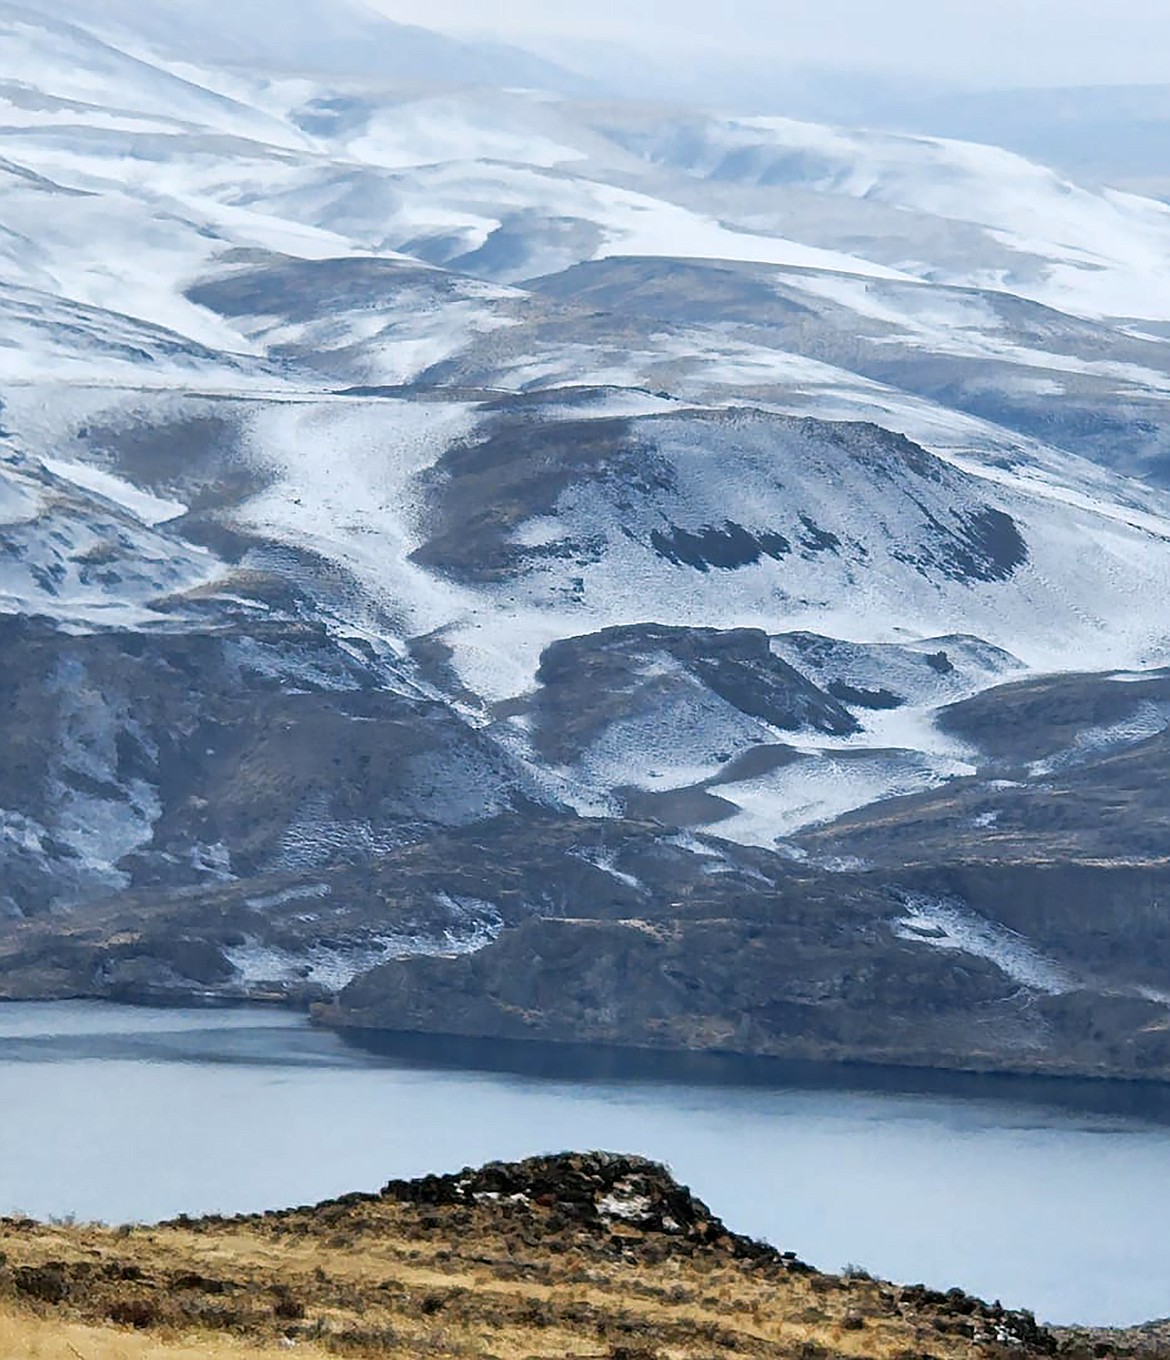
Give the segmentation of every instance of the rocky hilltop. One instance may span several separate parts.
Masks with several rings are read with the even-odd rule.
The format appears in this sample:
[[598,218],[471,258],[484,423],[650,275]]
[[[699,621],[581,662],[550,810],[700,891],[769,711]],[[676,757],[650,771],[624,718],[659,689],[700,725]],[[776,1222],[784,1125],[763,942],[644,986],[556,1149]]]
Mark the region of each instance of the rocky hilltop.
[[1165,1356],[1156,1328],[1136,1334],[1058,1334],[1037,1325],[1033,1317],[967,1295],[886,1284],[859,1272],[825,1275],[788,1253],[736,1234],[659,1165],[634,1157],[592,1153],[548,1157],[387,1184],[381,1192],[261,1216],[199,1219],[117,1229],[0,1220],[0,1334],[7,1360],[46,1355],[225,1355],[478,1356],[505,1360],[591,1357],[608,1360],[703,1360],[729,1355],[785,1360],[877,1357],[893,1360],[1025,1360],[1029,1357]]

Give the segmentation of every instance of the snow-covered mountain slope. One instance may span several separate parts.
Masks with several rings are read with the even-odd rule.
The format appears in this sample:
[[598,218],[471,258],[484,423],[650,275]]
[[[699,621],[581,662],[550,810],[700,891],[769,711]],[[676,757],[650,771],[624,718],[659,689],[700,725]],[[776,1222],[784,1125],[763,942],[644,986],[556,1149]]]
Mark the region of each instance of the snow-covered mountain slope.
[[135,627],[161,620],[168,598],[205,586],[219,573],[221,565],[215,557],[165,530],[166,521],[182,514],[185,507],[157,499],[109,474],[49,458],[33,460],[0,446],[0,541],[5,559],[0,570],[0,610],[4,615],[47,616],[72,625]]
[[[1025,437],[1030,463],[1045,462],[1044,442],[1059,444],[1058,462],[1065,467],[1070,449],[1111,466],[1163,478],[1164,414],[1168,380],[1166,343],[1155,335],[1075,318],[1003,292],[768,269],[753,265],[686,261],[618,260],[587,264],[535,283],[542,295],[594,308],[594,328],[635,317],[678,335],[673,354],[663,343],[640,361],[686,363],[692,391],[709,395],[721,385],[791,409],[829,415],[869,409],[878,419],[936,447],[946,440],[957,450],[997,446],[1002,457],[1012,453],[1003,428]],[[521,351],[521,334],[508,337]]]
[[[1,734],[15,756],[0,773],[0,915],[30,917],[107,900],[221,923],[228,977],[312,955],[345,918],[370,966],[407,935],[470,947],[529,912],[572,914],[575,894],[613,892],[626,913],[663,895],[701,900],[714,877],[784,875],[804,855],[839,869],[882,836],[879,807],[936,807],[985,773],[981,742],[943,713],[1041,672],[1122,674],[1170,663],[1170,291],[1170,210],[1151,201],[1072,185],[1015,155],[965,144],[576,100],[509,55],[406,33],[362,8],[297,0],[263,64],[268,9],[222,6],[205,32],[185,5],[0,5],[0,621],[7,635]],[[503,824],[551,883],[510,875],[488,843]],[[1070,751],[1093,746],[1104,724],[1089,710],[1065,734]],[[1145,708],[1110,737],[1124,751],[1153,737]],[[379,935],[394,874],[410,899],[397,926]],[[474,883],[484,856],[494,863],[491,894]],[[358,915],[319,907],[337,889]]]
[[[1113,190],[1083,188],[1019,155],[992,147],[943,139],[883,133],[847,132],[781,118],[682,120],[675,118],[637,130],[614,128],[614,138],[651,161],[726,188],[737,216],[758,208],[764,220],[791,210],[786,198],[797,195],[815,200],[859,200],[904,218],[905,229],[886,232],[885,241],[866,240],[880,257],[906,271],[936,281],[1002,289],[1080,315],[1163,319],[1170,294],[1161,277],[1170,220],[1170,206]],[[965,233],[962,260],[951,263],[947,246],[934,258],[920,256],[922,229],[931,220]],[[828,240],[843,228],[855,237],[861,223],[847,214],[829,212],[816,235]],[[748,191],[737,203],[735,190]]]

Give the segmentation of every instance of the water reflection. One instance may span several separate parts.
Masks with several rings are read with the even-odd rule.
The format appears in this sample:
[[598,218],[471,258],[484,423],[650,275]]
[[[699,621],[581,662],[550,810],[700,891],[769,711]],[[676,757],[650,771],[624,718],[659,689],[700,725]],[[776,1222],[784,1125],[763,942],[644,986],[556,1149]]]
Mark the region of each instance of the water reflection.
[[983,1074],[859,1064],[829,1064],[712,1053],[673,1053],[577,1045],[559,1045],[404,1034],[355,1032],[341,1035],[347,1046],[408,1066],[442,1070],[467,1070],[513,1074],[533,1079],[584,1082],[636,1082],[942,1097],[948,1099],[1022,1106],[1170,1125],[1170,1086],[1163,1083],[1045,1078],[999,1073]]

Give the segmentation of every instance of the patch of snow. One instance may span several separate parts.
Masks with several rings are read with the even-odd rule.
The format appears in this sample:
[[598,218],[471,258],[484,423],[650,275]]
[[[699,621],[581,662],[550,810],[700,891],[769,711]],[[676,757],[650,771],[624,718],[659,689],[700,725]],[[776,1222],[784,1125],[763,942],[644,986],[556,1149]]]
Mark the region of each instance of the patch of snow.
[[664,843],[675,847],[697,857],[723,863],[724,857],[720,849],[709,844],[692,832],[679,832],[665,838]]
[[467,404],[356,400],[342,404],[266,407],[255,412],[247,434],[249,456],[278,475],[276,483],[239,509],[240,526],[307,547],[352,570],[388,611],[401,616],[408,634],[426,634],[472,610],[470,594],[413,564],[408,557],[423,541],[418,475],[430,469],[448,447],[474,430],[474,408]]
[[1069,971],[1034,948],[1024,937],[954,901],[914,896],[905,899],[903,913],[890,926],[898,938],[932,948],[963,953],[988,960],[1014,981],[1033,990],[1052,995],[1059,995],[1076,990],[1078,982]]
[[357,160],[389,169],[400,170],[446,162],[510,162],[549,169],[585,160],[587,154],[579,148],[560,144],[533,128],[529,102],[495,98],[482,91],[468,99],[466,95],[427,97],[376,108],[361,135],[347,142],[347,153]]
[[142,490],[124,479],[94,466],[52,458],[42,458],[42,463],[50,472],[126,509],[145,524],[152,526],[166,523],[187,513],[188,507],[183,503],[159,497]]
[[617,853],[610,849],[593,849],[583,848],[574,852],[575,857],[595,867],[625,886],[640,892],[646,892],[645,887],[637,877],[620,870],[617,866]]
[[7,847],[13,847],[30,854],[38,855],[44,853],[46,837],[50,834],[47,828],[24,814],[6,809],[0,809],[0,841]]
[[223,951],[243,984],[250,986],[307,982],[338,992],[358,976],[395,959],[423,956],[452,956],[477,952],[498,937],[503,922],[493,904],[470,899],[446,899],[454,912],[453,924],[439,936],[413,935],[387,931],[373,932],[352,938],[313,943],[298,949],[274,946],[254,939]]
[[322,790],[306,795],[293,819],[282,833],[278,847],[265,867],[268,872],[287,873],[310,871],[347,856],[370,857],[390,852],[401,843],[398,835],[375,827],[371,820],[358,818],[342,821],[331,815],[328,791]]
[[934,760],[924,751],[879,749],[851,751],[824,749],[803,753],[799,760],[761,777],[734,783],[721,783],[712,791],[739,809],[734,815],[711,826],[706,834],[741,844],[773,848],[799,831],[828,822],[880,800],[923,792],[941,785],[963,770],[952,763]]
[[596,1205],[599,1215],[604,1218],[635,1224],[641,1223],[649,1217],[653,1207],[653,1200],[648,1196],[642,1195],[618,1183],[611,1192],[598,1200]]
[[476,952],[495,940],[503,929],[504,921],[495,903],[464,895],[454,896],[443,892],[435,893],[435,901],[450,912],[453,924],[445,932],[443,938],[450,949],[440,952],[463,953]]
[[1135,319],[1165,317],[1170,307],[1170,286],[1149,286],[1165,254],[1170,225],[1170,207],[1113,190],[1089,190],[1072,184],[1053,171],[999,148],[938,138],[865,131],[850,132],[779,117],[700,120],[685,139],[666,131],[645,143],[644,154],[698,176],[757,185],[790,183],[820,195],[891,207],[906,217],[910,232],[913,215],[965,224],[1005,250],[1015,266],[991,264],[965,271],[923,267],[925,277],[1007,290],[1070,312]]
[[576,766],[580,778],[601,789],[631,786],[655,791],[685,788],[718,774],[730,757],[775,739],[775,732],[766,723],[748,716],[715,694],[672,659],[669,663],[672,684],[646,704],[645,711],[612,722],[584,752]]
[[847,856],[828,856],[815,860],[817,867],[831,873],[850,874],[867,871],[872,867],[872,863],[861,857],[845,855]]
[[158,788],[142,778],[121,778],[119,744],[130,739],[148,761],[157,761],[158,750],[132,714],[127,698],[109,695],[92,683],[79,662],[62,662],[49,685],[59,708],[58,746],[50,761],[46,784],[52,810],[52,838],[72,850],[78,882],[73,897],[129,887],[130,876],[118,866],[126,856],[150,844],[163,810]]
[[230,882],[234,877],[232,870],[230,852],[226,844],[221,841],[212,845],[200,843],[195,844],[190,851],[190,865],[197,873],[217,882]]
[[247,899],[247,906],[253,909],[262,911],[304,900],[314,900],[332,896],[332,885],[325,883],[297,884],[280,891]]
[[1109,753],[1140,743],[1160,734],[1170,728],[1170,703],[1142,702],[1133,714],[1112,724],[1098,726],[1086,729],[1078,733],[1072,746],[1029,765],[1029,775],[1041,777],[1094,760]]
[[910,281],[913,276],[846,253],[803,244],[788,239],[727,229],[719,221],[645,195],[599,185],[593,191],[609,241],[597,252],[596,259],[617,256],[669,256],[682,258],[756,262],[873,277]]
[[145,523],[123,506],[53,474],[41,461],[0,450],[0,540],[6,550],[0,569],[0,612],[46,616],[73,623],[101,623],[134,627],[157,615],[150,609],[153,601],[213,581],[223,565],[209,553]]

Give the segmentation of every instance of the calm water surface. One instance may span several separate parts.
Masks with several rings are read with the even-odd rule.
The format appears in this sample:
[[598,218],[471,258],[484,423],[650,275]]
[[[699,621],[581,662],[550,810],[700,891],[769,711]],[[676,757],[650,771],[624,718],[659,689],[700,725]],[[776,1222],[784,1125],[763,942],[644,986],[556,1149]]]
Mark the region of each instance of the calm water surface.
[[0,1005],[0,1211],[118,1221],[148,1220],[183,1212],[246,1211],[307,1202],[425,1172],[567,1148],[609,1148],[663,1159],[734,1228],[765,1238],[829,1270],[853,1262],[893,1279],[962,1286],[1055,1322],[1132,1323],[1170,1314],[1170,1097],[1155,1091],[1004,1083],[953,1083],[949,1090],[874,1090],[877,1074],[830,1077],[831,1085],[761,1085],[758,1073],[728,1068],[733,1084],[453,1069],[421,1050],[408,1057],[364,1053],[290,1015],[268,1012],[137,1011],[92,1004]]

